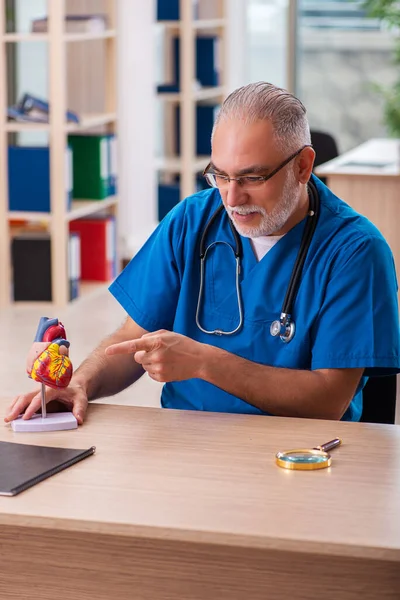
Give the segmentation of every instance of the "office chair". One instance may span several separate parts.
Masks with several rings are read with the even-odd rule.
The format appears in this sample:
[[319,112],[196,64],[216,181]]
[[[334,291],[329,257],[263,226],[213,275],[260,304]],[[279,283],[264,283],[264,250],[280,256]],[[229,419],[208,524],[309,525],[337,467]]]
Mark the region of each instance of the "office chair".
[[363,390],[363,411],[360,422],[379,423],[394,424],[395,420],[396,404],[397,378],[396,374],[383,377],[373,377],[369,378]]
[[[311,142],[316,154],[314,165],[314,168],[338,156],[338,150],[336,142],[332,135],[321,131],[311,130]],[[326,184],[326,178],[322,177],[319,177],[322,182]]]

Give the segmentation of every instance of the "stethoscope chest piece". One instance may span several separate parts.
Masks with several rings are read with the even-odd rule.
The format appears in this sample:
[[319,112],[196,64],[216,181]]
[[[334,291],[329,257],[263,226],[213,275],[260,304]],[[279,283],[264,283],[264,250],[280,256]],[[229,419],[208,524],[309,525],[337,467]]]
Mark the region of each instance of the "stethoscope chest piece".
[[282,313],[280,320],[273,321],[270,327],[270,332],[271,336],[275,337],[279,336],[282,342],[289,343],[293,338],[295,334],[295,323],[291,320],[289,315],[283,315]]

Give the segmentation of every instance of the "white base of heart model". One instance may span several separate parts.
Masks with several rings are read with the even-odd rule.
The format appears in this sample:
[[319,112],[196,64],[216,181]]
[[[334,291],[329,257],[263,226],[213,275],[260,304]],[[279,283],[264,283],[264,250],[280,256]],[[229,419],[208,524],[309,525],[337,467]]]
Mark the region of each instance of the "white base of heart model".
[[75,429],[79,426],[74,415],[70,412],[64,412],[62,413],[48,413],[44,419],[41,414],[33,415],[31,419],[24,420],[21,416],[11,422],[12,429],[16,432],[38,432],[57,431]]

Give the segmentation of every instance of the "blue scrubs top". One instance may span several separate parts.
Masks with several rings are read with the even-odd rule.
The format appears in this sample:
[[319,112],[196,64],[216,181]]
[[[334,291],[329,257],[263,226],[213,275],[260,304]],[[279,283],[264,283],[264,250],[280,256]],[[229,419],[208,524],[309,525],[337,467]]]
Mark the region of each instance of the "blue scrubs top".
[[[288,345],[270,334],[270,324],[279,317],[292,270],[299,249],[306,218],[296,225],[258,262],[248,238],[242,237],[243,253],[240,283],[243,305],[243,328],[232,336],[209,335],[200,331],[195,322],[200,280],[199,246],[201,236],[211,216],[222,202],[217,189],[203,190],[179,203],[164,219],[139,252],[111,285],[109,289],[133,320],[148,331],[163,329],[172,330],[198,341],[213,345],[252,361],[270,366],[295,369],[365,368],[365,374],[343,420],[359,420],[362,410],[362,389],[368,376],[391,374],[400,371],[397,284],[393,257],[387,243],[376,227],[338,198],[313,175],[321,203],[319,220],[309,249],[293,311],[297,333]],[[231,331],[237,326],[239,319],[235,282],[235,257],[225,244],[217,244],[210,249],[206,259],[203,301],[200,313],[200,324],[207,330],[221,329]],[[163,388],[161,402],[163,407],[237,413],[265,414],[261,410],[209,383],[199,379],[166,383]],[[206,247],[215,240],[225,241],[235,246],[227,215],[224,210],[207,234]],[[268,397],[268,377],[264,385]]]

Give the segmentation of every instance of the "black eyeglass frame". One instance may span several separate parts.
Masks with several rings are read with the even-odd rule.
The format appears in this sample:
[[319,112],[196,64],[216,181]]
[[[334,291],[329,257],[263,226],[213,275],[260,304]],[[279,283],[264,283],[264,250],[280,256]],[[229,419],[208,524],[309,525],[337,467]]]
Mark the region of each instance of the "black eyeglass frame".
[[[254,176],[254,181],[261,183],[265,182],[269,180],[301,153],[306,147],[312,147],[312,144],[306,144],[286,159],[276,168],[269,174],[265,176]],[[216,187],[211,184],[207,178],[207,175],[213,175],[222,178],[226,183],[230,183],[230,181],[237,181],[239,185],[243,185],[244,176],[235,178],[217,174],[213,172],[207,172],[211,165],[211,161],[204,170],[203,175],[211,187]]]

